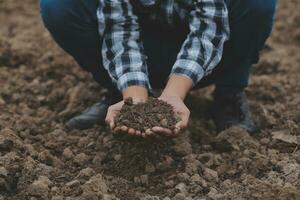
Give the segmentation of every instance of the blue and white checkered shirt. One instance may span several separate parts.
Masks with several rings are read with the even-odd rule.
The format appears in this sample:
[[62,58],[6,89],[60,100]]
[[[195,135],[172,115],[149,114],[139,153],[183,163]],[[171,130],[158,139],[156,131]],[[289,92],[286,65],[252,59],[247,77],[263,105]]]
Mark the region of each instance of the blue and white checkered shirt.
[[[170,25],[175,17],[189,24],[190,31],[179,52],[175,63],[172,69],[171,74],[183,75],[191,79],[195,85],[205,76],[209,74],[220,61],[222,56],[224,42],[229,38],[229,32],[228,11],[224,0],[136,0],[146,7],[157,3],[156,7],[159,11],[151,13],[151,19],[162,19]],[[148,77],[147,61],[140,37],[140,31],[137,17],[133,12],[133,8],[129,0],[99,0],[100,2],[97,13],[99,24],[99,32],[103,39],[102,50],[103,64],[112,79],[121,91],[132,85],[138,85],[151,88]]]

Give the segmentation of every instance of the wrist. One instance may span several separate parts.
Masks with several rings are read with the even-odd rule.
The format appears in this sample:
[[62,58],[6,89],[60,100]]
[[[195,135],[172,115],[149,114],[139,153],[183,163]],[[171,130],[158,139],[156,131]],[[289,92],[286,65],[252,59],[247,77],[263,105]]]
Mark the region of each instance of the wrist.
[[183,100],[184,100],[186,96],[192,87],[193,83],[192,80],[184,76],[180,75],[174,75],[171,75],[165,88],[161,96],[177,97]]
[[128,87],[122,91],[122,95],[124,100],[130,97],[132,98],[134,102],[141,101],[146,101],[148,97],[148,91],[145,87],[141,86],[130,86]]

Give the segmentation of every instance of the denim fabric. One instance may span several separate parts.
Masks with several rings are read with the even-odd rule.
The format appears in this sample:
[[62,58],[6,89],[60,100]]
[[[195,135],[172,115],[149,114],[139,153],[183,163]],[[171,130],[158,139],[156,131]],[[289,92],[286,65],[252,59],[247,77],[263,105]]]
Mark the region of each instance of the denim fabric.
[[[229,87],[242,88],[248,85],[251,68],[252,64],[258,63],[259,53],[271,32],[272,28],[277,0],[225,0],[229,11],[229,18],[231,33],[230,39],[225,44],[222,60],[212,73],[201,80],[195,88],[203,87],[212,84]],[[73,56],[80,66],[91,73],[96,81],[100,83],[103,87],[109,88],[114,87],[107,72],[102,65],[101,51],[102,39],[98,31],[98,23],[96,13],[98,6],[98,0],[41,0],[41,14],[46,27],[60,47]],[[167,80],[182,44],[188,33],[188,28],[186,24],[179,24],[171,28],[158,25],[152,22],[147,21],[143,16],[139,16],[141,31],[141,35],[148,61],[148,66],[150,82],[153,88],[162,88]]]

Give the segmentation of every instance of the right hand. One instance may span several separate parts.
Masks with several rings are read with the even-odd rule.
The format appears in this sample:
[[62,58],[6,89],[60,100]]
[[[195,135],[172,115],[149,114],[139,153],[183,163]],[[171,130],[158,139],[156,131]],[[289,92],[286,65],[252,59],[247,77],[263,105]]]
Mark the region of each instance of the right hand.
[[115,119],[115,118],[120,111],[123,105],[124,105],[124,101],[121,101],[115,104],[110,106],[108,109],[105,121],[109,126],[113,131],[116,128]]

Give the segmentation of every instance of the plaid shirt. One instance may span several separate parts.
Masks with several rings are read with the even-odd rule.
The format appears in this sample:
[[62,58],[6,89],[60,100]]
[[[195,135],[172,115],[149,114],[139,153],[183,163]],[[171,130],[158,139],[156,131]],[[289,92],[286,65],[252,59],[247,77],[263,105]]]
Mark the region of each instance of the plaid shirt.
[[[229,33],[228,12],[224,0],[136,0],[147,9],[147,7],[156,4],[157,11],[151,12],[151,20],[162,19],[167,23],[171,25],[175,17],[180,19],[189,24],[190,31],[179,52],[175,63],[170,74],[182,75],[189,78],[193,81],[194,85],[200,81],[204,76],[208,75],[221,60],[224,42],[229,38]],[[99,0],[100,2],[97,13],[99,25],[99,32],[103,39],[102,50],[103,64],[112,79],[121,91],[129,86],[134,85],[144,86],[151,89],[148,77],[147,64],[147,58],[144,53],[139,31],[139,25],[137,21],[137,17],[133,12],[133,8],[129,0]]]

